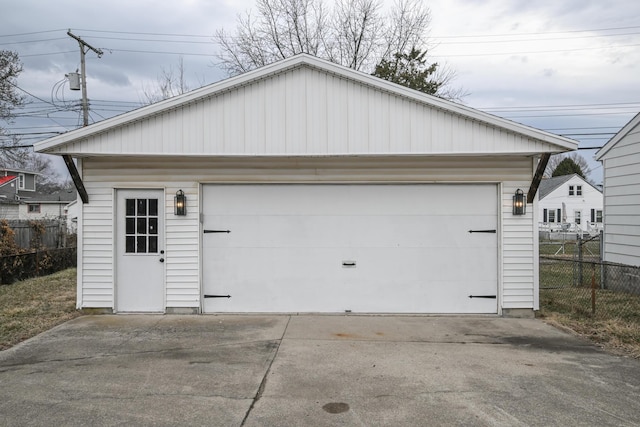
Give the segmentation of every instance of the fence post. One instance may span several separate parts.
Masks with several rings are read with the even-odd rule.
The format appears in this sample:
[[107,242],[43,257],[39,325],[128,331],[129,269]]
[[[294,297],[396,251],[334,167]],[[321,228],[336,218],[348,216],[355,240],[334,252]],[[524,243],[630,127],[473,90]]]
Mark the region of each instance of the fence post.
[[582,286],[583,282],[583,249],[582,236],[579,234],[577,234],[577,241],[578,263],[578,286]]
[[600,256],[599,254],[600,270],[600,289],[607,289],[606,282],[606,266],[604,260],[604,234],[603,230],[600,230],[599,234]]
[[596,293],[595,272],[595,264],[593,264],[592,276],[591,287],[591,297],[592,315],[595,315],[596,311]]

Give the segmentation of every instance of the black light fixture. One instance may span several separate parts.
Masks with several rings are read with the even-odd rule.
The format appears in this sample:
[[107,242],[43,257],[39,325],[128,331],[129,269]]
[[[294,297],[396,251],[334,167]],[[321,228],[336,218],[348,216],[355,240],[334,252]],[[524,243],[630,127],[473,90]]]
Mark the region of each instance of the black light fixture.
[[180,216],[185,216],[186,214],[186,197],[183,191],[181,189],[176,192],[176,196],[174,198],[175,215]]
[[513,197],[513,209],[512,211],[513,215],[525,215],[526,211],[526,201],[524,193],[521,189],[517,189]]

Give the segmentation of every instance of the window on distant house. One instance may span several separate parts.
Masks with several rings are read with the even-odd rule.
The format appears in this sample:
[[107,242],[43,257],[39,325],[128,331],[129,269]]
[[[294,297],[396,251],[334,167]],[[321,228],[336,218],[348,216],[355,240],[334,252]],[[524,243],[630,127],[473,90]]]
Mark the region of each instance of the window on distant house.
[[602,223],[603,217],[603,210],[591,209],[591,222],[594,223]]
[[582,187],[583,186],[580,185],[576,186],[576,194],[577,196],[581,196],[582,194]]
[[19,189],[24,189],[25,187],[25,175],[21,173],[18,176],[19,185]]
[[548,222],[550,223],[554,223],[555,221],[555,211],[551,209],[548,213]]
[[573,196],[574,194],[574,187],[575,186],[571,185],[569,187],[569,196]]
[[31,213],[40,213],[41,211],[41,205],[39,204],[29,204],[28,207],[28,212]]
[[574,214],[575,224],[580,225],[581,223],[581,211],[574,211]]

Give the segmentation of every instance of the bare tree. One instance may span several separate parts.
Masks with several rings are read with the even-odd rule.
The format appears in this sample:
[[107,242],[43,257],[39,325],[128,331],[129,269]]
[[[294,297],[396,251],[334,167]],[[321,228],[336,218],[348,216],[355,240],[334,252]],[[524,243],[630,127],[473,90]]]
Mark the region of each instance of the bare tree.
[[250,11],[238,16],[235,34],[230,34],[221,29],[216,32],[215,39],[221,47],[220,59],[222,67],[231,75],[236,75],[300,53],[307,53],[317,56],[325,56],[326,41],[324,34],[328,20],[325,7],[322,0],[257,0],[257,17]]
[[[22,71],[22,66],[17,53],[5,50],[0,50],[0,120],[7,122],[11,121],[13,117],[13,110],[23,105],[25,100],[23,96],[17,91],[16,80],[18,76]],[[0,135],[4,131],[0,126]]]
[[383,18],[380,13],[380,2],[373,0],[338,0],[335,5],[332,26],[331,24],[332,38],[327,40],[328,50],[328,58],[332,61],[357,70],[369,70],[379,59],[376,51],[380,50],[380,43],[384,35],[385,31]]
[[150,104],[164,100],[187,92],[191,89],[186,80],[184,64],[183,58],[181,56],[175,69],[172,65],[168,69],[162,68],[161,71],[161,75],[158,76],[155,87],[149,88],[143,87],[143,103]]
[[20,169],[35,172],[39,174],[36,178],[38,187],[41,190],[58,189],[63,184],[60,175],[56,170],[50,156],[37,153],[33,151],[32,147],[25,146],[19,139],[13,137],[11,142],[5,142],[0,149],[0,167],[13,169]]
[[257,0],[257,13],[248,12],[238,17],[235,33],[228,33],[224,29],[217,31],[214,38],[220,47],[220,65],[231,75],[236,75],[300,53],[308,53],[354,69],[370,73],[381,60],[415,47],[426,51],[430,12],[421,0],[397,0],[387,14],[383,14],[382,0],[337,0],[332,9],[328,10],[322,0]]

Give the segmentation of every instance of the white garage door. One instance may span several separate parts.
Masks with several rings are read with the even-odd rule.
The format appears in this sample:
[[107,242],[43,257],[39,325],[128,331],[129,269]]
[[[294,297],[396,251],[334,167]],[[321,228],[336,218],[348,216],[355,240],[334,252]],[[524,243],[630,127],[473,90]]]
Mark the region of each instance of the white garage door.
[[292,312],[497,313],[497,187],[493,185],[429,185],[204,185],[203,190],[203,285],[204,312]]

